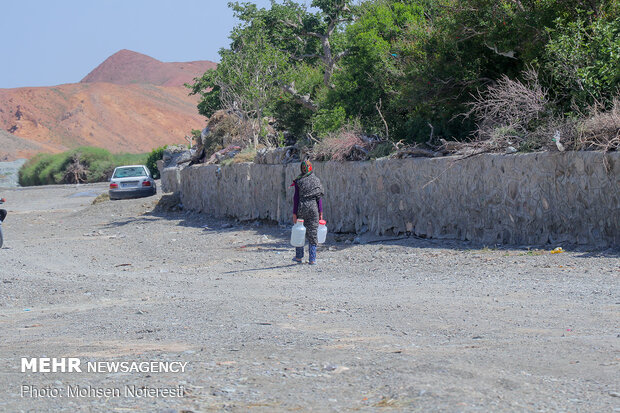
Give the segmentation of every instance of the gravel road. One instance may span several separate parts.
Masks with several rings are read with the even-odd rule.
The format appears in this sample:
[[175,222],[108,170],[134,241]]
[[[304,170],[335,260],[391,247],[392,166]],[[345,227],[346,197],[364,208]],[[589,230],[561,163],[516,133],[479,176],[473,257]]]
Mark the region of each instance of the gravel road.
[[[537,249],[493,249],[465,243],[405,239],[356,244],[331,236],[319,252],[319,266],[293,265],[288,228],[262,223],[237,223],[184,212],[162,212],[153,208],[160,197],[90,204],[96,195],[106,191],[105,184],[2,189],[10,215],[3,226],[6,242],[0,253],[0,411],[108,412],[299,411],[455,411],[546,411],[597,412],[620,411],[620,252],[579,249],[556,254]],[[37,373],[20,371],[22,357],[78,357],[82,363],[120,361],[173,361],[187,363],[183,372],[108,372]],[[123,389],[133,386],[145,389],[182,389],[182,397],[139,397],[127,396],[77,397],[66,389]]]

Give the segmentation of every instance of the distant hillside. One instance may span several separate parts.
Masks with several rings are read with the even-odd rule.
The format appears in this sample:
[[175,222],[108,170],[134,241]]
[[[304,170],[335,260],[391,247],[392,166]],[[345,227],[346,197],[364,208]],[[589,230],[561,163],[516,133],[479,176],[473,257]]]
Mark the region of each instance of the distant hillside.
[[[0,129],[0,162],[14,161],[19,158],[27,158],[39,152],[44,151],[44,148],[41,144],[24,139],[11,134],[4,130]],[[55,148],[49,148],[53,150]]]
[[108,83],[92,83],[88,84],[70,84],[53,87],[25,88],[0,90],[1,109],[0,116],[0,126],[13,134],[42,147],[45,151],[56,152],[83,145],[102,147],[113,152],[143,152],[164,144],[184,142],[184,136],[193,129],[202,129],[205,119],[197,113],[195,97],[187,97],[187,90],[182,87],[166,87],[142,84],[128,85],[119,85]]
[[10,132],[0,134],[0,161],[32,156],[36,152],[58,152],[84,145],[101,147],[113,152],[145,152],[165,144],[187,142],[183,139],[193,129],[203,129],[206,120],[197,111],[197,97],[188,95],[188,91],[183,85],[217,64],[207,61],[180,63],[165,63],[141,54],[122,49],[106,60],[83,79],[80,83],[46,87],[0,89],[0,129]]
[[81,83],[108,82],[118,84],[150,84],[164,86],[182,86],[186,83],[190,82],[197,76],[209,69],[215,68],[218,64],[208,61],[200,61],[180,63],[176,62],[165,63],[143,54],[124,49],[111,56],[81,80]]

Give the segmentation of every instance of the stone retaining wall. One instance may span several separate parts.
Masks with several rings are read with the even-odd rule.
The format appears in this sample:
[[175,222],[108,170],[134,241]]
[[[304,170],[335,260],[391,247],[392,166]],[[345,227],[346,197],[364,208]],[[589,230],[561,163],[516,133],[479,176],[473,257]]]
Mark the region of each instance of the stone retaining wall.
[[[469,240],[490,244],[538,245],[545,244],[585,244],[595,246],[620,246],[620,153],[580,152],[554,152],[510,155],[488,154],[461,160],[452,157],[370,161],[366,162],[315,162],[313,168],[325,186],[324,211],[330,232],[372,232],[380,235],[405,233],[434,238]],[[198,165],[179,170],[171,167],[162,172],[162,185],[166,191],[179,192],[185,208],[217,216],[235,217],[242,220],[267,219],[282,222],[291,222],[293,190],[289,185],[298,173],[299,164],[279,165],[248,164],[224,165]]]

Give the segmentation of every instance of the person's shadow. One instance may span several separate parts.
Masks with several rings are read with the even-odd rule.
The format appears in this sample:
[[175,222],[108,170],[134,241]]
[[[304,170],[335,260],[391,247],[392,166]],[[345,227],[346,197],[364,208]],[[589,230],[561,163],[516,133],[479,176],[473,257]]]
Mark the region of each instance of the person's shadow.
[[258,271],[273,270],[287,268],[296,266],[301,264],[297,263],[293,263],[291,264],[261,268],[245,269],[241,270],[229,271],[221,273],[222,274],[231,274],[247,272]]

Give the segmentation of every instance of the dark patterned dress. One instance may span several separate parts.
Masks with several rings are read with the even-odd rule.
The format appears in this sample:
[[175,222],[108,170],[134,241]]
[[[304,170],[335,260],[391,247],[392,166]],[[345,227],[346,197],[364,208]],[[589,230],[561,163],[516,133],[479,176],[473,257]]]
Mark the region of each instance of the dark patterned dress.
[[321,198],[324,194],[322,185],[318,177],[312,174],[300,178],[295,181],[296,193],[294,207],[293,213],[296,213],[298,219],[303,219],[306,230],[306,238],[310,245],[318,245],[317,231],[319,223],[319,213],[322,208]]

